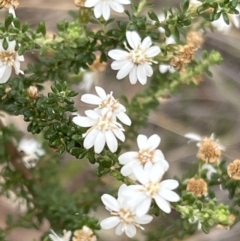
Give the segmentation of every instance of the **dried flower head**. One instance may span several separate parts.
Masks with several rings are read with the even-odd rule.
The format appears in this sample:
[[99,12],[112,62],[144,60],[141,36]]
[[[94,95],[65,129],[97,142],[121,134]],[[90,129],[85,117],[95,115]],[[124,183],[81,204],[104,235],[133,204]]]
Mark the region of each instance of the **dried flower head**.
[[232,179],[236,180],[240,180],[240,159],[237,159],[235,160],[231,163],[228,165],[227,170],[228,174]]
[[78,7],[85,7],[86,0],[74,0],[75,5]]
[[82,226],[84,227],[80,230],[76,230],[74,233],[74,238],[73,236],[72,241],[95,241],[97,240],[95,235],[93,235],[93,231],[89,228],[86,226]]
[[220,159],[221,155],[221,149],[215,140],[211,138],[203,138],[200,143],[197,155],[198,158],[202,160],[207,162],[208,163],[218,163]]
[[28,95],[31,99],[35,100],[39,98],[39,95],[38,90],[36,86],[30,86],[27,90]]
[[196,31],[192,31],[188,33],[187,36],[187,42],[188,44],[193,46],[196,50],[197,49],[201,48],[204,41],[203,37],[201,33]]
[[195,50],[193,46],[188,44],[188,45],[181,46],[179,50],[179,56],[181,59],[183,63],[190,63],[192,60],[194,56]]
[[183,60],[179,57],[177,56],[175,56],[171,59],[170,66],[178,70],[181,70],[183,68],[184,64]]
[[10,8],[10,6],[13,6],[16,10],[17,6],[18,8],[19,2],[18,0],[0,0],[0,8],[6,7],[4,8]]
[[100,54],[96,55],[96,57],[94,61],[89,67],[92,71],[101,72],[102,72],[106,69],[107,63],[105,62],[100,62],[100,55],[98,55]]
[[8,95],[8,94],[11,90],[12,88],[8,86],[7,86],[5,90],[5,95],[2,96],[2,100],[6,99]]
[[192,192],[195,196],[200,197],[204,196],[206,195],[208,191],[208,187],[206,182],[202,178],[198,179],[192,178],[188,180],[187,189],[187,191]]

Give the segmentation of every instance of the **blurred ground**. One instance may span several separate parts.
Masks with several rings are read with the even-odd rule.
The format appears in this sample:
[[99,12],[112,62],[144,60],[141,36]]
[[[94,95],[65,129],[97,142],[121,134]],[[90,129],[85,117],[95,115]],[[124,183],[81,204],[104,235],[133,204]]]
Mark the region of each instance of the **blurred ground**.
[[[141,132],[148,135],[157,133],[161,136],[162,140],[160,147],[164,153],[171,166],[169,176],[176,175],[180,175],[185,170],[192,167],[192,163],[194,162],[197,149],[194,143],[188,144],[183,135],[188,132],[192,132],[208,136],[212,133],[215,133],[222,143],[228,148],[224,154],[228,160],[233,160],[240,157],[239,149],[240,145],[240,98],[240,70],[239,66],[240,62],[240,34],[239,30],[233,29],[227,37],[220,34],[208,34],[204,48],[209,49],[215,49],[220,51],[225,59],[223,63],[219,66],[211,69],[214,75],[213,79],[204,76],[204,80],[198,87],[186,86],[178,94],[167,101],[162,103],[157,111],[151,113],[148,127]],[[17,11],[17,16],[21,19],[29,22],[31,26],[35,26],[40,20],[45,20],[47,27],[50,31],[56,31],[55,24],[58,21],[68,17],[67,13],[69,9],[75,9],[73,1],[59,0],[20,0],[21,5]],[[116,97],[125,92],[128,96],[132,96],[137,92],[141,91],[142,87],[139,85],[132,87],[127,80],[122,81],[118,81],[113,78],[109,81],[109,74],[113,77],[117,74],[109,70],[98,76],[98,83],[108,91],[113,90]],[[215,229],[211,231],[210,235],[206,235],[199,231],[196,235],[186,240],[203,241],[207,240],[216,241],[222,241],[226,240],[231,241],[239,240],[239,225],[237,225],[230,231]],[[10,241],[30,241],[34,238],[38,239],[42,233],[38,231],[32,230],[17,229],[9,235]],[[0,198],[0,227],[4,226],[4,219],[8,213],[16,213],[16,208],[8,199]],[[26,124],[21,121],[21,117],[14,117],[7,120],[16,123],[21,130],[26,130]],[[179,2],[180,1],[158,1],[157,4],[160,10],[160,5],[165,6]],[[43,229],[48,230],[47,222]],[[128,239],[122,238],[118,240],[126,240]],[[226,194],[222,193],[223,199]],[[79,104],[82,108],[85,107]]]

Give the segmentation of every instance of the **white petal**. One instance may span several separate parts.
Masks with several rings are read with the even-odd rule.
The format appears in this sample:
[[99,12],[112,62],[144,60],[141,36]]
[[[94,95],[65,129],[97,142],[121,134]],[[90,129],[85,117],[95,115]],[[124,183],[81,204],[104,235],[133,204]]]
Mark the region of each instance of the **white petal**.
[[118,142],[117,142],[116,138],[112,132],[113,131],[106,131],[105,134],[106,140],[108,147],[109,148],[112,153],[113,151],[113,153],[117,151],[118,146]]
[[102,4],[102,12],[103,18],[107,21],[110,17],[110,7],[108,3],[109,2],[103,1]]
[[175,44],[176,42],[173,36],[171,34],[171,36],[166,38],[165,41],[165,42],[167,45],[171,44]]
[[105,145],[105,133],[99,131],[99,132],[96,138],[94,145],[94,152],[97,153],[101,153]]
[[133,172],[139,182],[144,185],[145,184],[147,184],[149,180],[149,176],[148,176],[146,171],[145,170],[142,166],[136,166],[133,170]]
[[115,1],[121,4],[130,4],[132,2],[129,0],[117,0]]
[[101,1],[102,0],[86,0],[85,5],[87,7],[92,7],[96,5],[97,3]]
[[121,154],[118,158],[118,159],[120,163],[120,164],[124,165],[128,163],[136,158],[138,153],[133,151],[129,152],[128,152]]
[[110,7],[115,11],[119,13],[123,13],[124,11],[124,9],[122,5],[117,2],[111,1],[109,1]]
[[157,148],[159,146],[161,139],[157,134],[153,134],[155,135],[150,136],[147,141],[146,146],[146,148],[151,148],[153,150]]
[[134,66],[134,63],[129,60],[126,60],[125,64],[124,65],[118,72],[116,78],[118,79],[122,79],[126,77],[130,72]]
[[123,176],[130,176],[128,175],[132,174],[133,170],[132,172],[133,168],[132,167],[133,165],[132,164],[134,163],[130,162],[128,163],[121,168],[121,171],[120,171]]
[[147,78],[145,66],[142,64],[141,64],[137,66],[137,77],[139,81],[142,85],[145,85],[147,82]]
[[20,62],[17,60],[14,61],[14,66],[16,75],[17,75],[22,72],[20,69]]
[[180,199],[179,195],[176,193],[172,191],[165,189],[162,188],[159,193],[160,196],[168,201],[173,202],[178,202]]
[[159,208],[163,211],[167,213],[170,213],[171,212],[171,208],[169,202],[164,199],[160,196],[159,195],[155,195],[155,196],[154,198]]
[[142,224],[146,224],[151,222],[153,218],[152,216],[148,215],[144,215],[141,217],[135,216],[134,219],[137,223]]
[[141,38],[140,37],[136,31],[127,31],[126,34],[127,40],[129,44],[131,47],[131,48],[135,49],[139,47],[141,42]]
[[159,47],[157,46],[153,46],[151,47],[147,50],[145,54],[146,54],[146,56],[151,58],[158,55],[161,51]]
[[150,176],[150,180],[155,183],[161,180],[161,179],[164,174],[165,170],[163,170],[162,165],[158,162],[151,167]]
[[117,118],[123,123],[126,125],[130,126],[131,124],[131,119],[127,116],[129,115],[127,115],[123,112],[119,112],[121,113],[117,114]]
[[109,209],[113,211],[114,211],[118,212],[120,209],[118,201],[113,197],[111,195],[107,194],[103,194],[101,197],[101,199],[104,205]]
[[8,51],[11,51],[15,52],[16,41],[8,41]]
[[94,125],[95,124],[95,120],[93,120],[87,117],[79,116],[77,116],[73,118],[72,121],[77,125],[83,127],[90,127]]
[[167,72],[169,69],[170,65],[162,64],[161,65],[160,63],[159,68],[160,73],[164,73],[163,74]]
[[81,101],[89,104],[97,105],[100,105],[102,103],[102,99],[95,95],[91,94],[84,94],[83,96],[82,94]]
[[202,137],[194,133],[188,133],[183,136],[185,137],[195,141],[201,141],[202,138],[200,138]]
[[239,17],[236,15],[232,15],[231,21],[232,21],[236,28],[239,28]]
[[127,236],[131,238],[135,236],[136,234],[136,227],[132,224],[127,224],[125,227],[125,232]]
[[53,234],[49,234],[50,239],[53,241],[61,241],[61,238],[58,238],[60,237],[56,235],[56,236]]
[[147,141],[148,140],[147,136],[143,135],[139,134],[141,135],[138,135],[137,140],[138,148],[140,149],[144,149],[146,147]]
[[[8,66],[4,64],[0,66],[0,80],[2,78],[5,72],[7,67],[8,67]],[[5,80],[4,84],[6,82]],[[2,82],[0,82],[0,83],[4,83]]]
[[123,142],[125,141],[125,136],[123,132],[121,130],[117,129],[114,129],[112,130],[116,137]]
[[171,179],[167,179],[169,180],[165,180],[160,183],[161,188],[165,188],[169,190],[172,190],[178,187],[179,185],[178,181]]
[[110,229],[114,227],[118,224],[119,224],[120,220],[119,217],[110,217],[108,218],[107,218],[101,221],[100,225],[102,229]]
[[149,36],[145,38],[144,39],[142,42],[141,46],[144,50],[149,48],[152,44],[151,38]]
[[152,198],[151,200],[151,198],[146,196],[146,198],[137,206],[136,211],[136,215],[140,217],[141,217],[146,214],[149,211],[150,207]]
[[20,61],[24,61],[25,60],[23,55],[17,55],[17,60]]
[[102,1],[101,0],[95,5],[94,10],[94,14],[96,18],[100,18],[102,14]]
[[15,10],[13,6],[11,4],[9,8],[9,13],[11,13],[12,14],[15,19],[16,17]]
[[107,96],[105,90],[103,88],[96,86],[95,89],[97,93],[101,99],[106,99]]
[[154,154],[154,158],[156,161],[161,160],[165,160],[165,158],[161,150],[157,149],[158,150],[155,150]]
[[125,62],[129,62],[125,59],[121,60],[117,60],[113,62],[112,61],[111,68],[114,70],[119,70],[127,63]]
[[85,113],[87,116],[88,117],[94,120],[95,120],[99,119],[100,115],[100,114],[93,110],[86,110]]
[[115,230],[115,234],[118,235],[122,235],[124,231],[123,223],[119,223],[116,228]]
[[149,77],[151,77],[153,74],[153,70],[150,64],[149,63],[145,63],[143,64],[144,66],[146,71],[146,75]]
[[[2,77],[0,79],[0,83],[6,83],[9,79],[11,75],[12,69],[13,68],[9,66],[5,66],[5,71],[3,73]],[[1,69],[2,67],[3,66],[0,67]]]
[[115,60],[126,60],[129,54],[129,52],[122,50],[117,49],[115,50],[111,50],[108,52],[108,56]]
[[137,83],[137,66],[134,66],[130,72],[129,77],[130,83],[133,85]]
[[95,142],[97,136],[99,132],[99,130],[93,129],[86,135],[86,136],[84,140],[84,143],[83,144],[86,149],[88,149],[92,148]]

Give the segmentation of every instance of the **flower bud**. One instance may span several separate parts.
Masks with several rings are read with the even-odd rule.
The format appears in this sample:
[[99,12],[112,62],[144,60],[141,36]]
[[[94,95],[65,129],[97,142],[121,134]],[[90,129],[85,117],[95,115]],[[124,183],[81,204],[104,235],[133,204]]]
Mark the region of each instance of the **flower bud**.
[[27,90],[28,95],[31,99],[35,100],[39,98],[39,95],[37,87],[33,86],[30,86]]

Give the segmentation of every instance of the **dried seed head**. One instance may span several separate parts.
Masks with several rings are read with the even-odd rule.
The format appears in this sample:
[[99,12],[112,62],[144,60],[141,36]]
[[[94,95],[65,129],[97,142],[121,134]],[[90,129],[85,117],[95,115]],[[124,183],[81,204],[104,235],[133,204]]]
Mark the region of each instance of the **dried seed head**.
[[0,8],[4,8],[2,7],[8,8],[12,5],[16,10],[17,6],[18,8],[19,2],[18,0],[0,0]]
[[8,86],[7,86],[5,90],[5,94],[6,95],[2,96],[2,100],[6,99],[8,95],[8,94],[11,90],[12,88]]
[[89,67],[92,71],[98,72],[102,72],[106,69],[107,63],[105,62],[100,62],[100,55],[98,55],[100,54],[96,55],[96,57],[94,61]]
[[78,7],[85,7],[85,4],[86,0],[74,0],[75,5]]
[[188,180],[187,189],[187,191],[192,192],[195,196],[200,197],[204,196],[206,195],[208,191],[208,187],[206,182],[201,178],[199,179],[192,178]]
[[184,64],[183,60],[179,57],[177,56],[175,56],[171,59],[170,66],[178,70],[182,69],[184,65]]
[[199,145],[199,149],[197,155],[198,158],[208,163],[218,163],[221,156],[221,150],[217,142],[210,138],[203,138],[200,143]]
[[190,63],[192,60],[194,56],[195,50],[193,46],[191,45],[183,45],[185,46],[181,46],[179,50],[179,57],[182,61],[184,63]]
[[37,87],[33,86],[30,86],[27,90],[28,95],[30,98],[35,100],[39,98],[39,95]]
[[240,180],[240,159],[237,159],[235,160],[231,163],[228,165],[227,170],[228,174],[232,179],[236,180]]
[[82,226],[84,227],[80,230],[76,230],[74,233],[74,238],[73,236],[72,241],[95,241],[97,240],[95,235],[93,235],[93,231],[89,228],[86,226]]
[[202,47],[202,45],[204,41],[203,37],[201,33],[196,31],[192,31],[188,33],[187,36],[187,42],[188,44],[193,46],[196,50]]

